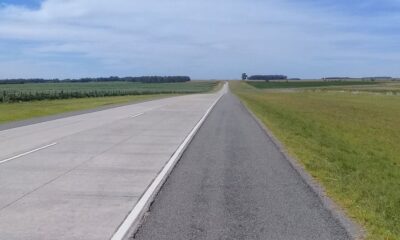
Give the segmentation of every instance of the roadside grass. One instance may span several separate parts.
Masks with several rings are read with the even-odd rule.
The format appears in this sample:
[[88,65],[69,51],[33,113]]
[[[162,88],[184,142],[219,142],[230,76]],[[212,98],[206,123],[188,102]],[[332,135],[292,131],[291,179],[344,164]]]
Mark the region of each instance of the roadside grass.
[[322,184],[331,198],[344,208],[348,215],[367,229],[367,239],[374,240],[391,240],[400,239],[400,96],[396,95],[389,96],[380,94],[361,93],[356,95],[346,92],[318,92],[306,91],[284,92],[267,92],[254,88],[243,82],[235,82],[230,84],[232,90],[272,131],[286,146],[290,154],[296,157],[310,174]]
[[378,82],[368,81],[278,81],[272,81],[268,82],[262,81],[247,81],[248,84],[254,87],[261,89],[267,89],[290,88],[304,88],[315,87],[338,86],[344,86],[365,85],[374,85],[379,84]]
[[128,103],[132,103],[149,100],[162,98],[177,95],[169,94],[158,94],[156,95],[145,95],[123,96],[109,97],[87,98],[52,100],[35,101],[16,103],[6,103],[0,104],[0,124],[15,121],[24,120],[32,118],[52,115],[74,111],[85,110],[108,105],[114,105]]

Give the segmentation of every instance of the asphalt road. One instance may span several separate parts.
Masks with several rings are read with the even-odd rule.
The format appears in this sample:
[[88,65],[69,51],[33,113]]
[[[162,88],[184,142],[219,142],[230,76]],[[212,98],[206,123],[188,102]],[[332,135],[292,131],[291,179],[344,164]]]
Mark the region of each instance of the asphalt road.
[[47,121],[0,131],[0,240],[93,240],[110,239],[144,192],[189,133],[223,91],[216,93],[188,95],[151,101]]
[[152,206],[143,224],[135,235],[135,239],[146,240],[232,239],[293,240],[331,240],[349,239],[345,231],[323,206],[318,198],[310,189],[252,117],[248,113],[236,98],[227,93],[219,102],[188,148],[163,187]]

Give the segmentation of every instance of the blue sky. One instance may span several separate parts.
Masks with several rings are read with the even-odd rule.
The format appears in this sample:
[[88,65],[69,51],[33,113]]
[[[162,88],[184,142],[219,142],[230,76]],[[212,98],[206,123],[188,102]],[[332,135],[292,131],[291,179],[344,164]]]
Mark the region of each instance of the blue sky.
[[16,5],[23,6],[31,8],[38,8],[40,6],[41,0],[0,0],[0,3],[5,4]]
[[251,74],[286,74],[292,77],[315,78],[327,76],[381,76],[385,75],[400,76],[400,0],[203,0],[66,0],[0,0],[0,78],[30,77],[67,78],[117,75],[121,76],[150,75],[189,75],[196,79],[226,79],[239,78],[242,71]]

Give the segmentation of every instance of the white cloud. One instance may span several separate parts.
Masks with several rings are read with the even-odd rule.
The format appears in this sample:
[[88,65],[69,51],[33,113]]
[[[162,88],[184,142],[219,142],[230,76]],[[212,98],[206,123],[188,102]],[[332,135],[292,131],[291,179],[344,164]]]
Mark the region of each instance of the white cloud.
[[[243,71],[255,73],[284,73],[293,75],[310,76],[333,74],[343,69],[344,74],[361,74],[362,68],[378,59],[389,61],[398,61],[400,47],[389,52],[383,45],[392,44],[399,39],[371,33],[370,29],[379,29],[385,25],[389,19],[396,24],[400,21],[394,16],[378,17],[373,19],[363,16],[349,16],[317,7],[312,7],[288,1],[205,0],[201,1],[181,0],[149,0],[143,1],[121,0],[48,0],[43,2],[39,9],[29,9],[12,5],[0,8],[0,42],[6,42],[13,46],[14,50],[1,49],[0,67],[3,68],[14,64],[22,66],[23,71],[0,73],[0,77],[29,76],[46,76],[74,77],[103,74],[116,75],[166,74],[188,74],[195,77],[236,77]],[[376,70],[376,75],[385,72],[395,73],[394,65],[387,64]],[[336,59],[333,66],[331,61],[321,62],[321,59]],[[349,64],[354,63],[354,69],[349,69]],[[80,68],[84,65],[89,66],[89,70]],[[52,66],[52,61],[57,63],[57,67]],[[367,61],[363,66],[359,60]],[[318,69],[309,69],[317,65]]]

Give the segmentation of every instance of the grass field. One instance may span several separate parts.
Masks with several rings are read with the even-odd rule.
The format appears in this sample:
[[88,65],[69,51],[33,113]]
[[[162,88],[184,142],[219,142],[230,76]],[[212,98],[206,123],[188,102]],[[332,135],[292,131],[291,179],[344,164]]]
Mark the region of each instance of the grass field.
[[367,239],[391,240],[400,239],[400,110],[400,96],[396,95],[375,94],[367,93],[353,94],[348,92],[326,91],[315,92],[311,91],[274,92],[257,89],[245,83],[237,82],[230,84],[231,88],[252,111],[261,119],[286,146],[290,154],[296,157],[311,174],[315,178],[324,186],[329,196],[345,209],[349,216],[365,227],[368,233]]
[[166,97],[175,95],[169,94],[159,94],[155,95],[145,95],[123,96],[110,97],[88,98],[71,99],[53,100],[34,101],[30,102],[12,103],[6,103],[0,104],[0,124],[15,121],[24,120],[36,117],[40,117],[58,114],[67,112],[90,109],[108,105],[131,103],[149,100]]
[[344,86],[330,87],[326,87],[318,89],[316,90],[329,91],[345,91],[354,93],[361,92],[368,92],[380,94],[388,94],[386,95],[396,94],[396,95],[400,94],[400,82],[383,82],[373,85],[362,85]]
[[300,88],[321,87],[334,86],[367,85],[374,85],[378,84],[378,82],[366,81],[288,81],[272,82],[274,81],[268,82],[262,81],[256,82],[258,81],[248,81],[247,83],[257,88],[262,89],[268,89],[289,88]]
[[88,97],[122,96],[133,95],[158,94],[182,94],[207,92],[215,88],[218,83],[217,81],[190,81],[192,82],[178,83],[143,83],[121,82],[100,82],[78,83],[40,83],[18,84],[0,84],[0,102],[14,102],[38,100],[55,99],[83,98]]

